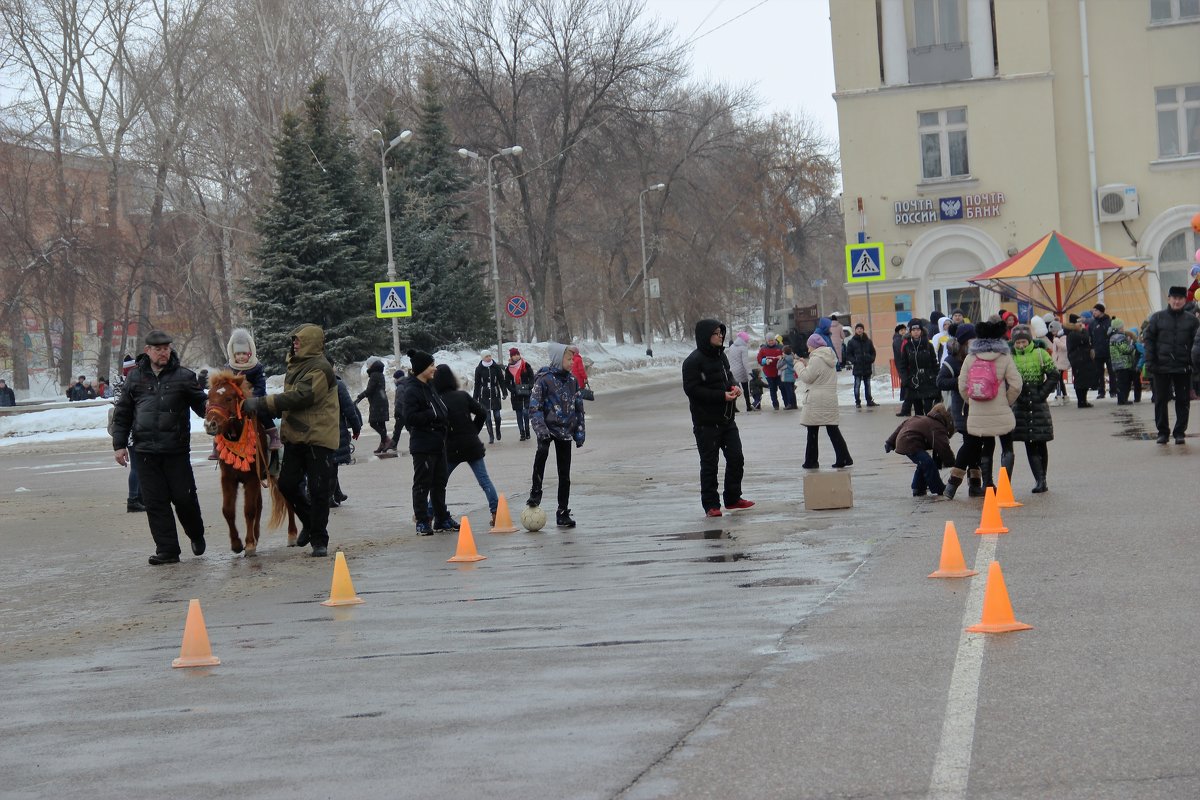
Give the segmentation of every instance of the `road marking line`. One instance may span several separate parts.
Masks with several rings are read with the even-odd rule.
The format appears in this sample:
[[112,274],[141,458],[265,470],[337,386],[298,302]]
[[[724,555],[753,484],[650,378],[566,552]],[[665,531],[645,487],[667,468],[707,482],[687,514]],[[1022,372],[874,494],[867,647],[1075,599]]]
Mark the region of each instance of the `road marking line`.
[[980,620],[982,612],[983,598],[988,568],[995,555],[998,536],[984,535],[978,548],[974,568],[980,573],[972,579],[961,624],[961,632],[949,689],[941,736],[930,782],[929,798],[937,800],[960,800],[965,797],[969,779],[981,671],[986,635],[969,633],[964,629]]

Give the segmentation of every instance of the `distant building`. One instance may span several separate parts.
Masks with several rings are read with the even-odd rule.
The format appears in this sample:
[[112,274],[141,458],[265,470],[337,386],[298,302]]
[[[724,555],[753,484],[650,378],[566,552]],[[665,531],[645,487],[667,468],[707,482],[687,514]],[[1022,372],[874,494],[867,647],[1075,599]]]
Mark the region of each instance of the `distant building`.
[[[1188,222],[1200,209],[1200,3],[1195,0],[1019,0],[830,0],[847,242],[858,241],[860,197],[868,240],[884,243],[887,280],[871,285],[874,333],[882,341],[897,321],[961,307],[976,319],[999,310],[1001,297],[966,281],[1054,230],[1104,253],[1142,261],[1148,269],[1142,278],[1118,284],[1104,298],[1110,312],[1138,325],[1149,311],[1162,307],[1168,286],[1185,285],[1198,241]],[[855,318],[867,311],[862,283],[847,285]]]

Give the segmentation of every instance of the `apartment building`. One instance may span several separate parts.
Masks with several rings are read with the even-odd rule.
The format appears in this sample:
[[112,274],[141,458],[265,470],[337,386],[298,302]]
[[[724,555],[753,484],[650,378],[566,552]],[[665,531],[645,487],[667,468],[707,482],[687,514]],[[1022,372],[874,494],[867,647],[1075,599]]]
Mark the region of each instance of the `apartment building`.
[[[896,322],[961,307],[975,320],[1016,303],[967,282],[1054,229],[1094,250],[1144,263],[1144,273],[1107,290],[1103,299],[1112,311],[1138,325],[1150,310],[1162,307],[1168,287],[1190,283],[1189,270],[1200,242],[1188,223],[1200,209],[1200,0],[830,0],[847,242],[856,242],[861,229],[868,241],[883,243],[887,279],[870,285],[875,339],[886,342]],[[854,319],[866,318],[864,284],[847,284]]]

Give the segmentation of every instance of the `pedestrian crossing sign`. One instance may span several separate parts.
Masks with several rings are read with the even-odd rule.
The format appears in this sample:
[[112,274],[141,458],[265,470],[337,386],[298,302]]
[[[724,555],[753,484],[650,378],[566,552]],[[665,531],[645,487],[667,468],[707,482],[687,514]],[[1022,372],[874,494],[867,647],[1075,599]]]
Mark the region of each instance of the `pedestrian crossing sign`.
[[412,311],[410,285],[409,281],[374,283],[376,314],[377,318],[412,317]]
[[884,245],[880,243],[856,243],[845,246],[846,260],[846,278],[848,283],[872,282],[885,280]]

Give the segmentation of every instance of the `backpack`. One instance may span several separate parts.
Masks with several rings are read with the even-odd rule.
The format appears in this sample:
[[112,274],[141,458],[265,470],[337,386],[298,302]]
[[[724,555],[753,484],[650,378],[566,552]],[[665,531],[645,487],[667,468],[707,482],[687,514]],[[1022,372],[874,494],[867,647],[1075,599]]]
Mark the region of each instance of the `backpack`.
[[994,361],[976,358],[969,370],[967,376],[967,396],[970,400],[981,401],[992,400],[998,395],[999,383],[996,372]]

